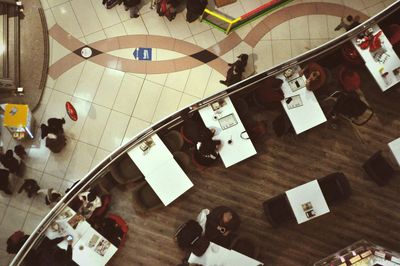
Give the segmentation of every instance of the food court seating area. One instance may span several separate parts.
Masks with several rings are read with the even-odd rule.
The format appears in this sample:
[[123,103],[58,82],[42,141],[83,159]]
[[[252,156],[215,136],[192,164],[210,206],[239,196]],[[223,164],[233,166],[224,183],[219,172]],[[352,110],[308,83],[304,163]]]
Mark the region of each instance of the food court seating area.
[[[179,117],[170,117],[161,131],[154,125],[155,134],[145,132],[134,147],[124,147],[126,153],[113,155],[101,171],[101,177],[91,184],[92,189],[97,187],[101,194],[111,194],[110,212],[121,216],[130,230],[124,234],[125,244],[110,261],[108,265],[178,265],[187,254],[178,248],[173,238],[176,228],[186,220],[195,219],[200,210],[222,205],[232,207],[241,217],[240,235],[230,243],[229,248],[251,257],[255,257],[266,265],[309,265],[363,237],[395,250],[398,246],[400,213],[392,211],[399,208],[398,193],[400,178],[393,177],[386,186],[377,186],[375,181],[383,176],[373,170],[376,165],[369,157],[380,149],[388,162],[385,169],[387,176],[396,176],[398,167],[396,163],[400,123],[399,119],[400,111],[398,85],[383,92],[365,65],[353,65],[344,57],[341,44],[309,60],[300,60],[299,68],[304,68],[311,62],[318,64],[325,73],[323,82],[313,91],[304,91],[306,96],[299,101],[296,94],[286,95],[289,91],[288,80],[280,76],[285,81],[281,85],[284,95],[270,95],[259,92],[271,88],[259,84],[270,82],[282,73],[251,79],[238,85],[245,87],[239,94],[222,94],[202,104],[194,105]],[[227,116],[221,114],[228,106],[234,115],[215,136],[223,141],[219,160],[206,167],[201,167],[193,158],[197,129],[218,125],[220,119]],[[358,126],[350,120],[359,116],[342,118],[326,110],[335,110],[335,106],[325,109],[324,102],[335,91],[350,95],[366,104],[373,111],[373,115],[367,114],[368,121]],[[360,86],[352,92],[339,80],[342,67],[354,69],[360,78]],[[313,111],[299,121],[298,113],[309,100]],[[263,125],[258,128],[251,133],[250,125]],[[232,131],[240,126],[246,129],[239,132]],[[188,125],[194,131],[189,133],[184,127]],[[158,160],[139,160],[152,157]],[[227,91],[234,92],[235,86]],[[234,148],[241,144],[239,151]]]

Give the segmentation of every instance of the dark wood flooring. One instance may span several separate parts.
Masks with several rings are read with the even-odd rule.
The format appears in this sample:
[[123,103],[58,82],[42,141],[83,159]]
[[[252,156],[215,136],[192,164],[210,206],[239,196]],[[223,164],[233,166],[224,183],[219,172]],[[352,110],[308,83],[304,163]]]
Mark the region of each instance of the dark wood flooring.
[[[187,173],[195,186],[167,207],[147,212],[142,211],[133,201],[131,188],[113,190],[112,212],[118,213],[128,221],[130,230],[126,244],[112,259],[108,265],[177,265],[185,255],[174,242],[173,235],[178,226],[189,219],[195,219],[201,209],[225,205],[234,208],[240,216],[242,221],[239,233],[251,235],[260,247],[261,251],[258,259],[268,265],[288,266],[309,265],[360,239],[365,239],[399,252],[400,234],[400,176],[392,180],[388,186],[379,187],[367,177],[362,168],[363,162],[377,150],[383,150],[386,157],[391,156],[387,143],[400,136],[400,94],[395,89],[383,94],[367,73],[363,78],[363,92],[376,114],[365,126],[357,127],[358,134],[348,122],[340,121],[338,130],[333,129],[326,123],[297,136],[275,137],[270,125],[268,133],[255,143],[257,155],[229,168],[225,168],[222,163],[199,172],[195,170]],[[329,207],[332,212],[300,225],[290,224],[276,229],[271,227],[263,215],[262,201],[304,183],[340,170],[348,177],[352,190],[352,196],[346,201]],[[274,111],[252,110],[251,115],[270,122],[278,114]]]

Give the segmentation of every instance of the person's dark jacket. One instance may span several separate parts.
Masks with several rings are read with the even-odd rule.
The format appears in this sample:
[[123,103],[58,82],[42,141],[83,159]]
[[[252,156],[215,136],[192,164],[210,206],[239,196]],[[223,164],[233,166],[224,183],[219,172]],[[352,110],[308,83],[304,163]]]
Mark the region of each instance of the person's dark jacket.
[[4,155],[0,157],[0,161],[4,167],[8,169],[11,173],[16,173],[18,170],[20,166],[19,162],[13,155],[13,151],[11,150],[6,150],[8,151]]
[[208,1],[206,0],[188,0],[187,3],[187,7],[186,5],[187,11],[186,20],[190,23],[194,21],[200,16],[201,16],[208,4]]
[[126,7],[133,7],[139,5],[141,2],[141,0],[124,0],[123,2]]
[[[210,241],[217,242],[221,243],[221,241],[225,236],[217,229],[218,225],[223,227],[229,232],[228,237],[231,233],[239,228],[241,222],[239,217],[237,213],[230,208],[225,206],[220,206],[213,209],[207,216],[206,226],[205,231],[205,235]],[[223,221],[223,214],[226,212],[232,212],[232,219],[228,223],[224,224]]]
[[[218,149],[217,146],[221,144],[220,140],[213,140],[212,137],[212,133],[205,133],[205,135],[202,135],[200,141],[196,143],[196,145],[194,153],[195,160],[200,164],[204,166],[208,166],[213,164],[219,157]],[[207,131],[209,131],[210,132],[208,128]]]
[[12,193],[9,188],[9,171],[4,169],[0,169],[0,190],[2,190],[7,194],[12,194]]
[[18,193],[21,193],[24,189],[27,193],[29,198],[30,198],[38,193],[37,192],[40,188],[36,180],[32,179],[25,179],[24,183],[22,185],[18,191]]
[[67,250],[62,249],[57,246],[57,244],[63,241],[65,237],[60,237],[51,240],[47,238],[44,239],[42,243],[37,252],[38,260],[38,264],[31,266],[70,266],[77,265],[72,259],[72,246],[68,244]]
[[63,124],[65,124],[65,120],[64,118],[60,119],[56,118],[51,118],[46,122],[48,122],[48,126],[50,131],[49,132],[57,135],[59,133],[63,133]]
[[46,140],[46,147],[50,149],[53,153],[58,153],[63,149],[66,144],[66,139],[64,135],[65,134],[59,133],[55,139],[47,137]]
[[64,118],[60,119],[56,118],[51,118],[47,120],[48,124],[49,125],[41,124],[41,137],[42,139],[46,137],[49,133],[56,134],[54,135],[62,134],[64,133],[63,126],[64,123],[65,125],[65,120]]

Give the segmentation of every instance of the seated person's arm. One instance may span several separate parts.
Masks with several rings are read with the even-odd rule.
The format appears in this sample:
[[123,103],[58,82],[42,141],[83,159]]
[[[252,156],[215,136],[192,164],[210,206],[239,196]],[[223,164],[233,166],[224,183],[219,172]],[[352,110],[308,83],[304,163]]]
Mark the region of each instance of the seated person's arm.
[[68,245],[67,249],[66,253],[67,251],[67,258],[70,260],[72,260],[72,240],[70,241],[68,241]]

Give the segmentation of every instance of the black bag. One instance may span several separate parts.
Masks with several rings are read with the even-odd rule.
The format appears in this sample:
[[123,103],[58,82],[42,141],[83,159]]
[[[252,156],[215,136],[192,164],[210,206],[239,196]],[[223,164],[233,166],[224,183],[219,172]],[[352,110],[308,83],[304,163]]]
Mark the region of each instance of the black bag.
[[178,228],[175,234],[175,238],[177,242],[179,247],[182,249],[186,249],[192,247],[195,242],[201,237],[202,232],[202,228],[197,222],[193,220],[189,220],[189,221],[182,225]]

